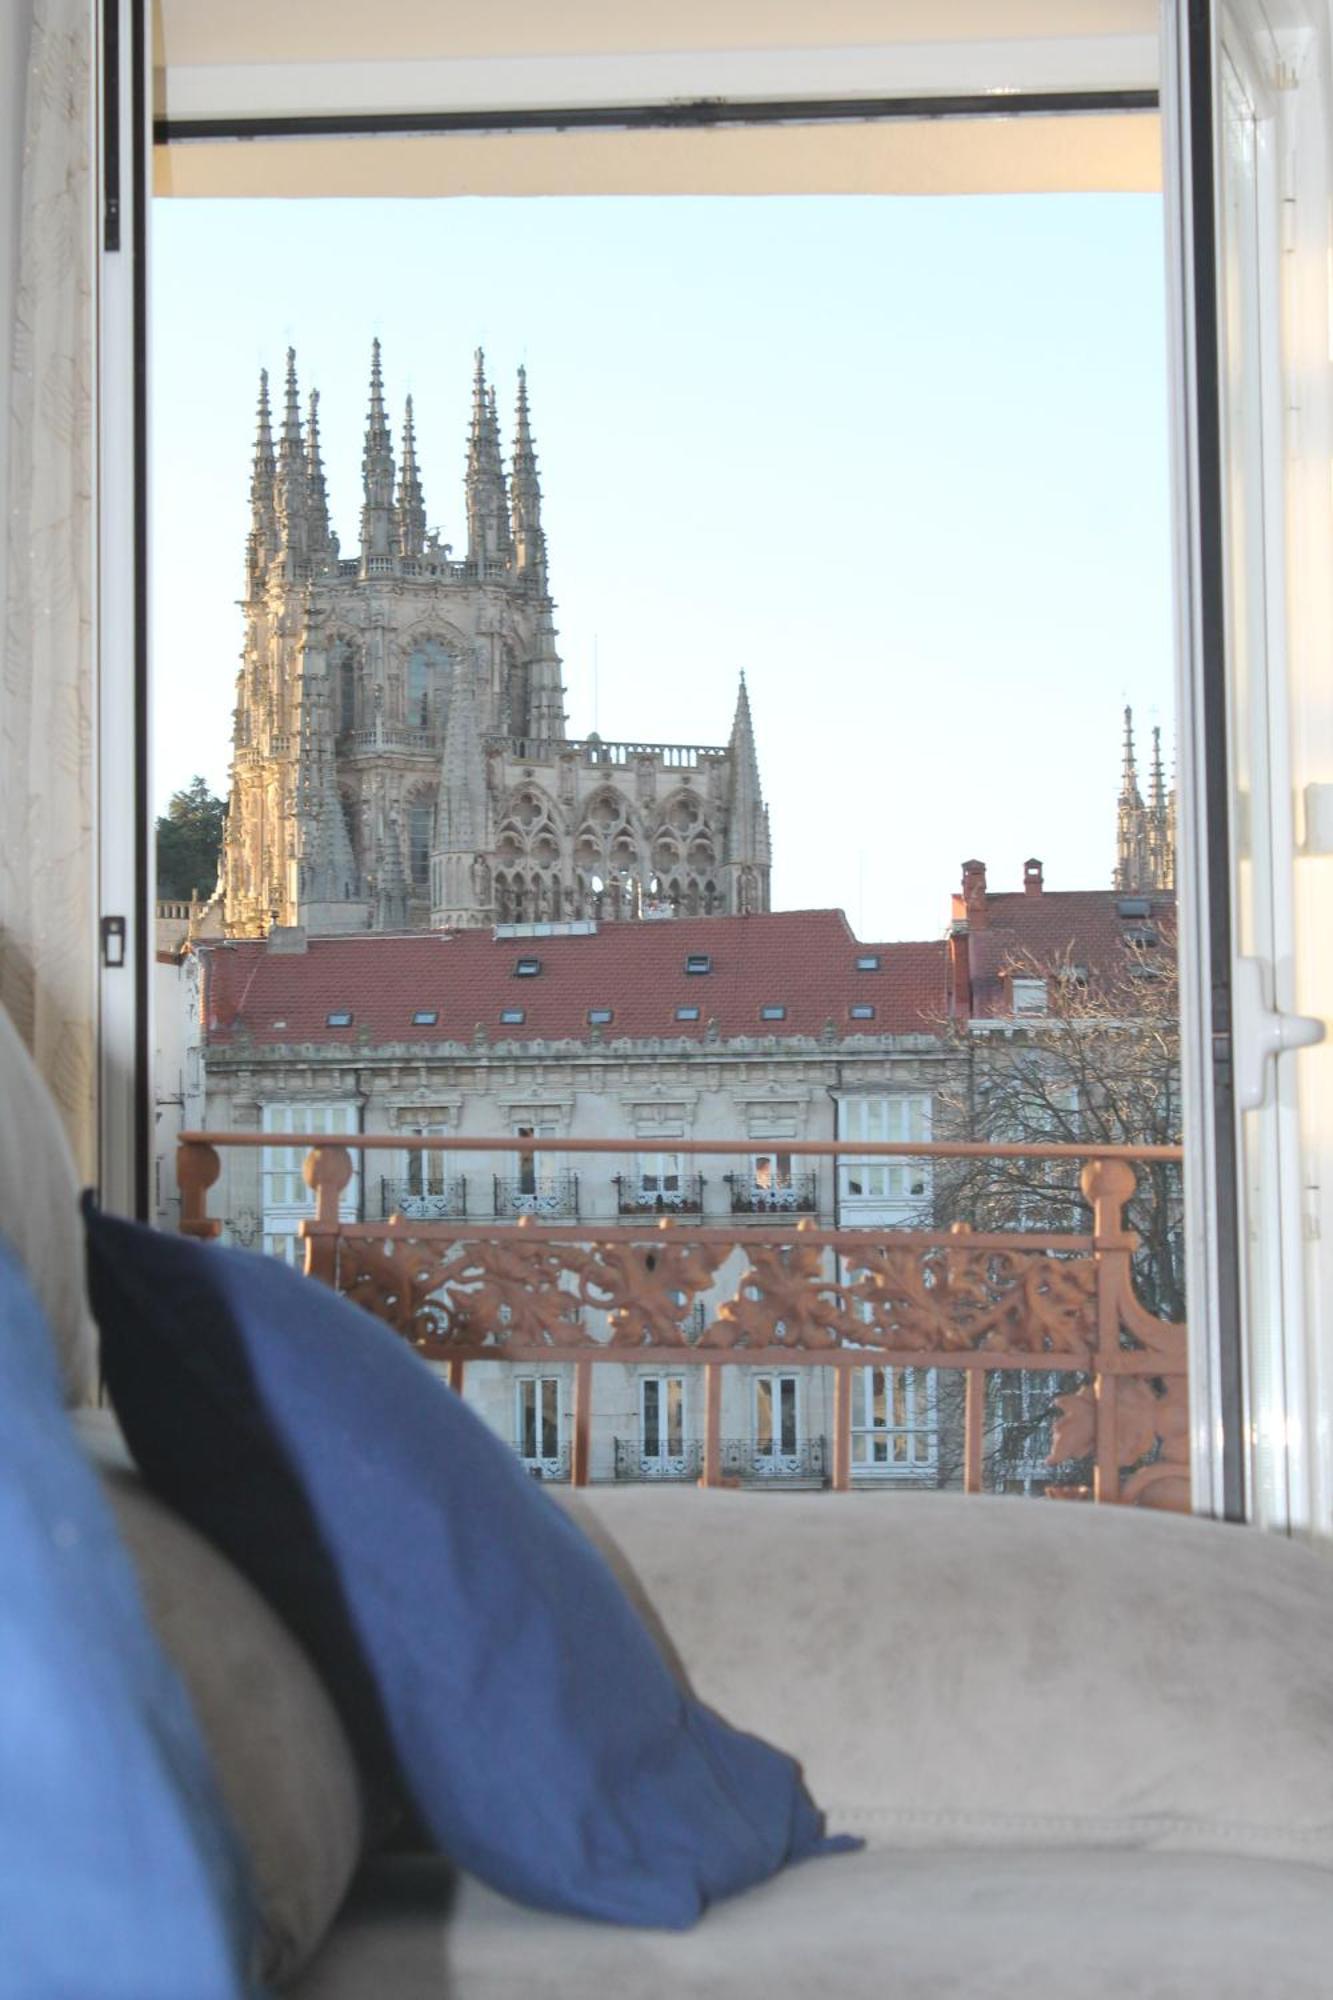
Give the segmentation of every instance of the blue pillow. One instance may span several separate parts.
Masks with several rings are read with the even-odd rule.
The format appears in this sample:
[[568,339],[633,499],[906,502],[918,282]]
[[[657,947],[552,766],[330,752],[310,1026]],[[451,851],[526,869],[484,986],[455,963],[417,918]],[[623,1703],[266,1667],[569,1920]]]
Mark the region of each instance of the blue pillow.
[[501,1891],[536,1906],[633,1924],[685,1928],[713,1901],[764,1879],[793,1859],[855,1843],[828,1841],[791,1758],[725,1723],[682,1691],[604,1560],[491,1432],[395,1334],[361,1309],[268,1258],[167,1236],[89,1211],[89,1277],[110,1393],[136,1459],[150,1483],[250,1576],[308,1646],[372,1775],[394,1773],[444,1853]]
[[257,1933],[249,1889],[187,1698],[146,1623],[133,1571],[95,1477],[81,1455],[64,1409],[51,1340],[16,1257],[0,1242],[0,1996],[14,2000],[242,2000]]

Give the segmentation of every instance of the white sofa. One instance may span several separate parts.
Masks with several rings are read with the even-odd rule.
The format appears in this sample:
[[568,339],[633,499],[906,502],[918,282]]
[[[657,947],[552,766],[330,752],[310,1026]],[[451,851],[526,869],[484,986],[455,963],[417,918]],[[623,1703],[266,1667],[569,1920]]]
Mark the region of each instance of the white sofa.
[[[1246,1531],[1143,1513],[1016,1499],[595,1489],[563,1499],[616,1562],[695,1690],[729,1717],[794,1751],[832,1828],[864,1835],[862,1853],[809,1862],[712,1911],[685,1935],[615,1929],[517,1908],[427,1854],[372,1852],[351,1755],[311,1664],[241,1577],[139,1488],[105,1412],[77,1419],[103,1472],[154,1623],[190,1691],[258,1885],[272,1984],[307,2000],[523,2000],[602,1993],[637,2000],[830,1992],[901,1999],[1084,2000],[1326,2000],[1333,1992],[1333,1575],[1320,1555]],[[17,1040],[0,1015],[0,1225],[28,1262],[62,1353],[72,1403],[88,1386],[89,1330],[78,1287],[78,1226],[67,1162]]]

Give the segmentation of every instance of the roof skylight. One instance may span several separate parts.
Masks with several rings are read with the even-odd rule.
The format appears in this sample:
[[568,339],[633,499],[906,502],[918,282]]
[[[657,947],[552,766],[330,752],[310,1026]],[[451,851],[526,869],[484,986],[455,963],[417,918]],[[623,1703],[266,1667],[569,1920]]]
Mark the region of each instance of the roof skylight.
[[336,1009],[328,1012],[326,1016],[326,1025],[330,1027],[346,1027],[352,1024],[354,1016],[352,1010],[342,1009]]
[[500,1023],[504,1025],[522,1025],[525,1020],[525,1012],[524,1008],[510,1007],[501,1010],[499,1015]]
[[419,1026],[432,1026],[437,1024],[439,1018],[437,1009],[419,1009],[412,1014],[412,1024]]

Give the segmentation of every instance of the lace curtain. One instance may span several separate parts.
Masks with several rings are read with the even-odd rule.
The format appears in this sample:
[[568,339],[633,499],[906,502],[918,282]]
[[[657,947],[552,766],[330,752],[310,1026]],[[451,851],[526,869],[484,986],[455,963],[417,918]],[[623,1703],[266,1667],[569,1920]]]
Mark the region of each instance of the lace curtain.
[[94,795],[93,322],[92,48],[87,0],[31,0],[32,17],[23,142],[18,284],[13,303],[13,352],[9,396],[8,582],[0,705],[0,994],[60,1106],[81,1173],[91,1180],[95,1169]]

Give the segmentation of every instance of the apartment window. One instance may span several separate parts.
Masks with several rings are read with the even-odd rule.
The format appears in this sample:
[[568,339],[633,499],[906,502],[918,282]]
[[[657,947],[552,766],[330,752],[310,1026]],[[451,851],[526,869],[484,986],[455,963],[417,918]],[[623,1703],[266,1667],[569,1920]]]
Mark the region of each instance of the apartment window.
[[685,1410],[684,1379],[678,1376],[648,1376],[640,1380],[640,1432],[642,1456],[647,1459],[659,1460],[683,1457],[685,1429]]
[[757,1461],[779,1461],[797,1456],[800,1448],[799,1382],[795,1374],[764,1374],[756,1377],[754,1383],[754,1453]]
[[[409,1151],[406,1156],[406,1179],[409,1193],[414,1196],[439,1196],[445,1194],[448,1159],[443,1148],[433,1148]],[[443,1136],[444,1127],[428,1125],[415,1128],[412,1136],[424,1137]]]
[[935,1371],[869,1366],[852,1371],[852,1469],[870,1474],[926,1476],[938,1469],[938,1409]]
[[515,1383],[516,1413],[516,1446],[524,1464],[549,1476],[560,1470],[562,1437],[562,1388],[559,1378],[553,1375],[521,1376]]
[[[841,1107],[842,1137],[873,1143],[907,1143],[929,1141],[931,1129],[930,1098],[925,1094],[899,1093],[843,1099]],[[843,1202],[905,1203],[925,1198],[929,1191],[929,1166],[924,1160],[885,1158],[860,1160],[846,1157],[840,1164],[841,1188]]]
[[[522,1196],[536,1196],[551,1179],[547,1161],[537,1149],[523,1151],[518,1157],[518,1193]],[[557,1136],[556,1125],[551,1121],[515,1122],[513,1128],[514,1136],[521,1138],[545,1138]]]
[[650,1152],[638,1154],[637,1184],[641,1193],[647,1196],[679,1199],[682,1189],[681,1156],[673,1152]]
[[761,1194],[776,1195],[791,1189],[793,1182],[793,1155],[788,1151],[760,1152],[752,1156],[751,1177],[755,1190]]
[[[261,1234],[266,1250],[301,1268],[304,1263],[304,1248],[299,1236],[299,1222],[314,1215],[316,1198],[302,1177],[307,1147],[284,1145],[279,1142],[261,1149],[260,1166],[262,1220]],[[278,1137],[287,1132],[331,1137],[356,1134],[360,1126],[357,1106],[340,1103],[280,1102],[261,1106],[261,1129]],[[340,1199],[340,1214],[343,1220],[356,1220],[360,1205],[361,1157],[352,1150],[353,1175]]]
[[1012,1011],[1015,1016],[1041,1016],[1047,1012],[1047,982],[1045,978],[1025,977],[1012,978],[1011,986]]

